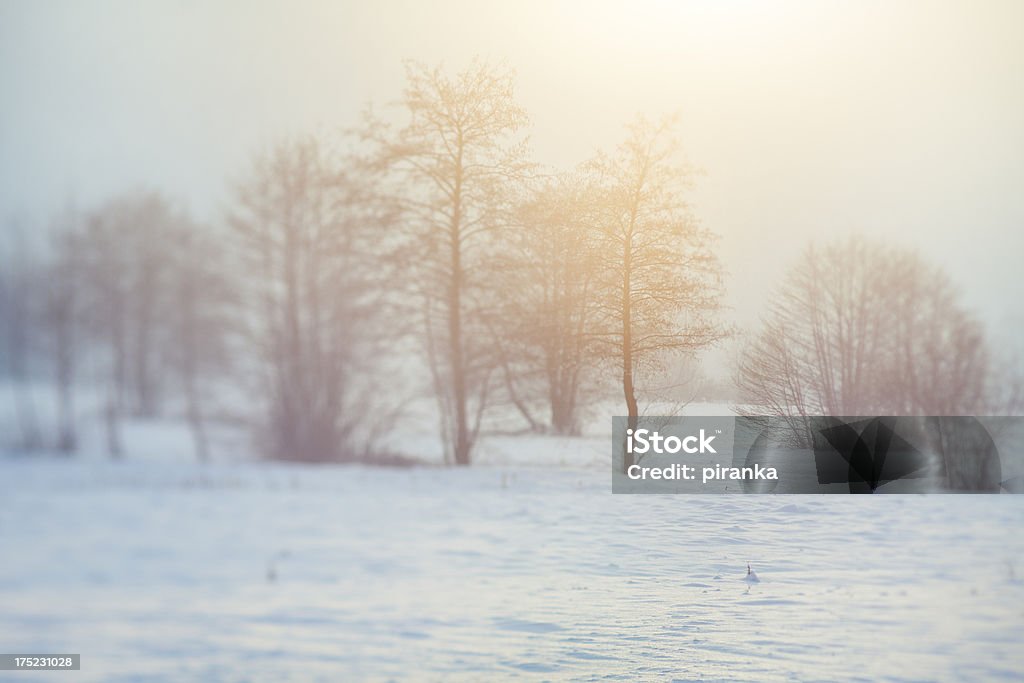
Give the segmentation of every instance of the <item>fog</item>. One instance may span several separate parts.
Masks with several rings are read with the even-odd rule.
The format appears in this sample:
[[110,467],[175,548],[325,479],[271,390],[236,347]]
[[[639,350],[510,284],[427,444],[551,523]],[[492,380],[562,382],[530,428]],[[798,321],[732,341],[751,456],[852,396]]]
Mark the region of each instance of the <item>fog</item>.
[[637,113],[680,112],[682,140],[689,160],[705,171],[691,194],[696,216],[721,238],[718,249],[727,271],[728,316],[743,326],[755,322],[771,290],[808,242],[858,232],[915,248],[948,269],[995,336],[1019,342],[1024,314],[1016,262],[1024,249],[1024,126],[1024,7],[1017,3],[638,3],[540,2],[215,3],[183,2],[8,2],[0,5],[0,227],[41,225],[65,202],[88,207],[127,188],[151,187],[180,200],[200,219],[222,221],[229,188],[252,155],[283,136],[310,131],[328,135],[353,125],[369,101],[379,110],[402,95],[403,57],[460,68],[475,55],[516,69],[518,99],[530,114],[533,154],[539,162],[568,168],[621,138],[623,125]]
[[[596,680],[1024,680],[1024,497],[1024,466],[1024,309],[1019,262],[1024,244],[1024,2],[869,1],[301,0],[0,0],[0,546],[18,550],[0,555],[0,652],[0,668],[81,665],[75,681]],[[682,454],[632,448],[659,433],[684,445]]]

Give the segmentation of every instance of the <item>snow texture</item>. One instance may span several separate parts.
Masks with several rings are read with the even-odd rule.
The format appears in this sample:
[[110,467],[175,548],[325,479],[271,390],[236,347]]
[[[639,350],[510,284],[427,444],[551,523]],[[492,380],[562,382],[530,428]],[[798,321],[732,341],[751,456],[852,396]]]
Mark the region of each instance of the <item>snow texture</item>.
[[[0,681],[75,681],[678,680],[959,680],[1018,679],[1024,671],[1024,498],[1017,496],[613,496],[606,468],[493,465],[466,470],[291,466],[261,463],[197,465],[181,461],[6,459],[0,462],[0,642],[6,652],[83,654],[80,673],[0,672]],[[557,462],[566,440],[538,438],[523,446],[524,460]],[[483,450],[492,454],[512,452],[510,443],[498,442]],[[761,577],[755,586],[744,581],[748,561]],[[594,442],[582,438],[578,451],[593,453]]]

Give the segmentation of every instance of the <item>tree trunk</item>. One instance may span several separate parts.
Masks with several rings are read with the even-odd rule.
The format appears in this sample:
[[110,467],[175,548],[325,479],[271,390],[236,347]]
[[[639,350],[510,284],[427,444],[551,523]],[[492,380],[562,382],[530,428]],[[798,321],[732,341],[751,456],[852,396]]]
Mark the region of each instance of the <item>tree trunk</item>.
[[116,400],[113,396],[108,399],[106,410],[106,425],[108,453],[111,458],[116,460],[122,458],[122,449],[120,435],[118,409],[116,404]]
[[133,412],[135,416],[147,418],[155,416],[156,412],[150,361],[150,333],[151,327],[148,310],[143,310],[140,306],[140,312],[134,324],[136,331],[132,353],[132,382],[134,391]]
[[[622,300],[622,354],[623,388],[627,411],[627,429],[631,430],[636,429],[638,420],[638,405],[635,393],[633,365],[633,347],[631,317],[631,262],[630,241],[626,240],[623,269]],[[623,472],[627,471],[634,463],[633,456],[626,447],[627,436],[623,443]]]
[[557,434],[565,436],[578,436],[580,431],[577,419],[574,398],[569,390],[564,388],[560,391],[551,392],[550,400],[551,404],[551,418],[553,431]]
[[60,452],[69,454],[77,450],[77,440],[74,411],[75,347],[74,322],[73,317],[74,307],[69,296],[64,302],[66,306],[62,308],[55,321],[55,354],[58,421],[58,440],[57,447]]
[[205,427],[202,413],[198,398],[190,395],[188,399],[188,420],[193,438],[196,456],[200,462],[209,462],[209,457],[208,441],[205,431]]
[[57,447],[61,453],[69,454],[74,452],[77,448],[77,440],[75,426],[72,380],[62,371],[58,383],[58,395],[57,399],[58,411],[59,433]]
[[453,239],[452,254],[454,272],[449,299],[449,351],[451,359],[455,421],[454,461],[457,466],[470,465],[470,443],[467,416],[467,397],[465,371],[465,363],[462,344],[461,301],[461,286],[458,272],[460,257],[457,241]]
[[462,335],[461,301],[462,297],[461,230],[461,184],[462,180],[461,167],[461,148],[460,150],[453,195],[453,209],[450,228],[451,278],[448,306],[449,320],[449,350],[451,365],[453,388],[455,426],[454,435],[454,461],[457,466],[469,466],[471,443],[468,426],[467,409],[467,395]]
[[185,334],[186,354],[184,371],[185,377],[185,389],[187,405],[187,418],[193,438],[196,456],[199,461],[206,463],[209,459],[208,446],[203,418],[200,395],[197,383],[198,350],[194,332],[195,328],[193,317],[189,316],[189,323]]

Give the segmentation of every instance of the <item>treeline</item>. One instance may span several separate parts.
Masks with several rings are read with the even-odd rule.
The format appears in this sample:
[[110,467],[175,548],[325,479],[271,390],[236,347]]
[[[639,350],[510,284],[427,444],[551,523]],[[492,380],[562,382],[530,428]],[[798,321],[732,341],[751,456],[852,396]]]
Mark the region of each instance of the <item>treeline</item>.
[[692,171],[679,161],[672,120],[633,122],[619,146],[564,172],[539,167],[528,157],[526,112],[516,103],[512,73],[477,62],[457,75],[410,62],[400,115],[389,121],[368,116],[341,141],[307,138],[282,142],[254,161],[237,186],[224,224],[200,225],[159,193],[132,192],[86,211],[61,213],[49,228],[50,243],[33,259],[9,249],[0,281],[1,348],[12,383],[29,391],[42,378],[55,389],[57,428],[45,429],[20,400],[20,448],[75,450],[75,396],[83,383],[101,394],[109,454],[121,454],[120,421],[126,416],[156,416],[172,405],[188,420],[200,458],[207,457],[208,396],[220,392],[254,409],[251,421],[268,456],[287,459],[346,461],[382,457],[381,436],[396,423],[417,387],[398,378],[422,376],[436,402],[446,462],[466,466],[489,416],[514,414],[530,430],[578,434],[586,407],[615,386],[627,415],[638,416],[643,385],[676,357],[691,356],[725,336],[715,317],[723,285],[710,234],[698,224],[685,201]]
[[[400,106],[386,119],[368,115],[339,139],[302,138],[280,142],[255,159],[233,187],[225,219],[203,226],[159,192],[133,192],[85,210],[64,210],[45,229],[46,246],[34,249],[11,232],[0,258],[0,367],[17,396],[6,446],[72,452],[77,448],[76,402],[84,390],[103,419],[108,453],[121,455],[121,420],[177,412],[191,427],[198,458],[208,458],[208,425],[235,405],[268,457],[315,461],[382,461],[391,457],[386,437],[425,393],[433,398],[446,463],[468,466],[483,429],[515,420],[516,429],[574,435],[596,402],[617,394],[622,415],[669,412],[686,387],[655,395],[680,359],[690,359],[728,334],[718,317],[723,285],[712,234],[701,226],[686,203],[693,173],[680,159],[673,119],[633,121],[618,145],[566,171],[541,167],[529,158],[527,113],[516,103],[512,73],[477,62],[457,75],[410,62]],[[913,252],[855,240],[809,247],[771,297],[758,330],[746,337],[735,366],[736,412],[787,417],[798,440],[809,442],[809,416],[1017,414],[1022,408],[1020,370],[993,350],[978,319],[962,305],[950,277]],[[34,412],[34,394],[51,390],[57,415],[48,422]]]
[[[76,399],[86,387],[106,426],[107,449],[112,457],[122,455],[120,422],[124,416],[153,417],[161,415],[170,396],[179,399],[194,434],[198,455],[207,457],[203,399],[211,379],[223,377],[232,363],[228,344],[236,300],[232,282],[222,268],[218,245],[209,227],[198,224],[156,192],[136,192],[111,200],[85,213],[66,208],[45,229],[47,244],[34,246],[24,234],[6,252],[0,282],[0,320],[4,322],[0,346],[15,396],[16,436],[9,444],[26,451],[46,449],[69,453],[77,450]],[[56,424],[48,427],[36,411],[35,390],[39,384],[52,386]]]

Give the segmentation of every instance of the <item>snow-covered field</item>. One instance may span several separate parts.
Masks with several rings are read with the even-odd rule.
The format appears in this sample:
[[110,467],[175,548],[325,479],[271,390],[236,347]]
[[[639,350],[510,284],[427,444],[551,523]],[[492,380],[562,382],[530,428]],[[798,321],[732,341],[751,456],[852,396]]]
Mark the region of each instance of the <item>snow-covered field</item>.
[[[74,681],[675,680],[954,680],[1019,679],[1024,673],[1024,500],[1017,496],[918,496],[808,497],[612,496],[607,467],[504,465],[492,464],[469,470],[336,467],[85,460],[7,459],[0,461],[0,647],[5,652],[82,653],[81,672],[0,672],[0,681]],[[749,561],[762,579],[749,589],[743,578]],[[544,444],[523,444],[523,449],[542,453]],[[492,455],[512,447],[505,443],[490,446]]]

